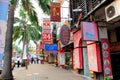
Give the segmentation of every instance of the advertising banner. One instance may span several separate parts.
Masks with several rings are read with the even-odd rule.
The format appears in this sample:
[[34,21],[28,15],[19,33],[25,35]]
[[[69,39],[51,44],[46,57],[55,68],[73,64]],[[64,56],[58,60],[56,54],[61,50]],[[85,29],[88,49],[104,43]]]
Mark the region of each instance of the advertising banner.
[[42,33],[42,39],[44,42],[45,43],[52,43],[52,33]]
[[51,31],[50,22],[50,18],[43,18],[43,25],[42,29],[44,30],[45,29],[50,29]]
[[83,40],[90,41],[98,41],[98,28],[96,23],[92,22],[81,22],[81,26],[83,38]]
[[50,14],[50,21],[59,22],[61,21],[61,14],[60,7],[60,3],[52,2],[51,1]]
[[4,47],[5,45],[5,35],[7,26],[7,22],[5,21],[0,21],[0,47]]
[[112,71],[111,63],[110,52],[110,47],[109,42],[107,38],[103,38],[101,39],[102,47],[102,51],[103,59],[104,73],[105,78],[106,77],[113,78]]
[[91,44],[87,44],[88,57],[89,69],[89,70],[97,72],[102,72],[101,62],[100,49],[99,44],[93,43],[89,43]]
[[2,68],[3,55],[5,44],[5,35],[7,27],[7,22],[8,10],[9,4],[9,0],[0,0],[0,71]]
[[49,43],[49,44],[53,43],[52,39],[52,35],[50,23],[50,18],[43,18],[43,22],[42,33],[42,41],[45,43]]
[[9,0],[0,0],[0,20],[5,21],[7,21],[8,10]]

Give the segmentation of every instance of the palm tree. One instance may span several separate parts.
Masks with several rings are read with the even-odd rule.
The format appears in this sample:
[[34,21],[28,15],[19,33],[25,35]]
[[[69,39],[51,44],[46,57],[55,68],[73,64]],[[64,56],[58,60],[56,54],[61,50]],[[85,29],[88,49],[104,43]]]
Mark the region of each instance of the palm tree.
[[30,21],[28,24],[29,19],[28,19],[26,14],[24,10],[22,8],[20,11],[20,17],[22,18],[17,18],[17,16],[14,20],[15,24],[17,24],[17,26],[14,26],[14,27],[13,31],[14,29],[13,34],[13,39],[14,43],[18,38],[19,40],[19,44],[22,40],[23,44],[23,48],[24,50],[24,45],[28,45],[30,41],[30,40],[35,41],[33,42],[37,44],[37,41],[40,40],[41,32],[40,34],[41,30],[40,27],[41,29],[41,27],[35,24],[31,24]]
[[[31,0],[10,0],[9,11],[8,16],[7,27],[6,38],[5,43],[4,58],[3,71],[2,69],[1,78],[4,80],[12,80],[13,78],[11,66],[12,49],[12,39],[13,29],[14,19],[14,15],[15,9],[19,2],[20,1],[21,4],[22,2],[22,5],[25,10],[29,16],[31,22],[36,23],[37,26],[38,24],[38,20],[36,16],[36,12],[34,11],[34,7],[33,7],[31,2],[30,2]],[[39,2],[38,3],[43,11],[44,12],[48,14],[49,14],[49,4],[50,0],[35,0]]]

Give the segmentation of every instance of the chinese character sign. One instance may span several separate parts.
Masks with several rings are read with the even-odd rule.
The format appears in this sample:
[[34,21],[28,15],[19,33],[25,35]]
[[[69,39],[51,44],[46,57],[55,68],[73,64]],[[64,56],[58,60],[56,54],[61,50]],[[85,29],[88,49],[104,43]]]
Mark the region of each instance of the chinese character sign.
[[50,17],[51,21],[60,22],[61,20],[60,5],[60,3],[58,3],[52,2],[51,4],[50,13]]

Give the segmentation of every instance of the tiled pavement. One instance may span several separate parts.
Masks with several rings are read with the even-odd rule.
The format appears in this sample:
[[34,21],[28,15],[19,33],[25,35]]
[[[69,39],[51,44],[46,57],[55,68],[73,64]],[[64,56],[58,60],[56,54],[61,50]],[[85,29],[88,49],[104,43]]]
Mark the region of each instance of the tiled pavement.
[[62,69],[58,67],[56,67],[50,64],[30,64],[28,67],[28,68],[26,71],[25,67],[15,68],[13,71],[13,75],[15,79],[16,80],[91,80],[89,79],[88,79],[83,76],[79,74],[77,74],[72,70],[68,70]]

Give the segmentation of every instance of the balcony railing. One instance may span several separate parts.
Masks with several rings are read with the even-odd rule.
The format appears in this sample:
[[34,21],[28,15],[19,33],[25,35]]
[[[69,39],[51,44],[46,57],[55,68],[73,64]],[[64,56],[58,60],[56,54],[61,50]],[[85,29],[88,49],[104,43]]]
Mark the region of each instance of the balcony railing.
[[76,13],[71,10],[78,8],[78,6],[81,10],[82,9],[83,18],[87,17],[87,15],[91,14],[93,11],[94,10],[100,6],[100,4],[101,6],[103,2],[108,1],[106,0],[70,0],[70,10],[71,16],[73,20],[71,23],[73,23],[71,25],[77,22],[78,17],[80,13],[81,12],[76,12]]

